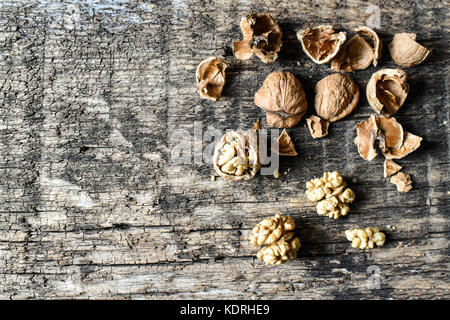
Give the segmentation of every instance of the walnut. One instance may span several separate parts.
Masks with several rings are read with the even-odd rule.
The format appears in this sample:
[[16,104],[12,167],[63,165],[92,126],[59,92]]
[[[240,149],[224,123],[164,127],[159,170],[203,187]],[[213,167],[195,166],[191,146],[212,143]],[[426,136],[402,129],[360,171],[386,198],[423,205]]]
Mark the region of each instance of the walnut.
[[360,95],[359,87],[354,83],[348,75],[341,73],[336,73],[327,76],[318,82],[315,87],[315,109],[318,115],[323,119],[330,122],[336,121],[348,115],[354,110],[358,103]]
[[395,176],[392,176],[390,180],[391,183],[396,185],[397,187],[397,191],[402,192],[409,192],[412,188],[412,181],[410,175],[407,174],[402,172],[398,172]]
[[265,63],[272,63],[277,59],[282,43],[282,31],[270,14],[251,14],[241,18],[240,26],[243,36],[242,40],[233,42],[233,52],[236,58],[242,60],[249,60],[254,54],[260,58]]
[[328,135],[328,132],[329,122],[324,120],[319,117],[312,115],[311,117],[306,119],[308,127],[313,138],[315,139],[324,137]]
[[255,104],[266,112],[267,121],[270,126],[278,128],[290,128],[296,125],[301,119],[306,112],[307,108],[307,103],[304,91],[299,80],[290,72],[276,71],[268,75],[260,89],[254,94],[254,100]]
[[385,178],[390,176],[396,173],[402,169],[402,166],[399,165],[392,160],[386,159],[385,158],[384,165],[384,176]]
[[221,97],[222,91],[225,84],[226,80],[225,70],[227,69],[228,65],[225,61],[220,58],[213,57],[209,57],[201,62],[197,68],[196,72],[197,86],[200,96],[203,98],[211,100],[216,101]]
[[365,249],[372,248],[376,245],[379,247],[384,246],[386,237],[384,233],[379,230],[381,229],[377,228],[367,227],[369,228],[361,229],[359,228],[350,230],[346,230],[345,233],[347,240],[351,241],[353,248]]
[[295,149],[295,147],[291,138],[287,132],[285,128],[272,146],[272,151],[273,151],[282,156],[297,156],[298,154]]
[[359,153],[363,159],[371,161],[375,158],[377,154],[374,145],[375,141],[379,139],[379,146],[386,159],[399,159],[404,157],[417,149],[420,145],[422,138],[408,132],[404,131],[400,123],[397,122],[395,118],[389,118],[372,115],[369,119],[361,122],[357,124],[357,136],[354,141],[358,148]]
[[304,52],[317,64],[323,64],[328,62],[335,57],[342,45],[346,39],[346,32],[334,33],[333,26],[320,26],[313,28],[306,28],[297,32],[297,37],[301,44]]
[[311,201],[319,201],[316,207],[317,213],[320,215],[326,215],[331,218],[337,219],[341,216],[347,215],[350,209],[348,204],[353,202],[355,198],[355,195],[352,189],[346,187],[347,185],[342,176],[336,171],[332,172],[325,172],[321,178],[316,178],[311,180],[306,183],[306,196]]
[[[344,44],[342,48],[332,62],[331,69],[334,71],[342,71],[349,72],[366,69],[371,64],[377,66],[380,56],[381,58],[382,43],[375,31],[363,26],[355,29],[356,35],[354,36]],[[373,43],[373,47],[365,40],[364,36],[369,38]]]
[[290,259],[294,259],[297,257],[297,253],[301,246],[299,239],[296,237],[286,241],[281,241],[263,248],[257,253],[257,257],[264,262],[269,265],[279,265],[284,263]]
[[257,246],[265,245],[266,246],[257,253],[257,257],[262,260],[267,264],[278,265],[283,263],[290,259],[295,259],[300,246],[300,242],[298,238],[294,236],[295,222],[291,217],[282,215],[278,213],[273,217],[263,219],[257,226],[253,228],[251,237],[250,238],[252,245]]
[[412,33],[399,33],[394,35],[392,42],[388,46],[390,54],[395,63],[403,67],[407,68],[416,66],[424,62],[430,56],[431,50],[423,46],[416,42],[416,34]]
[[373,109],[379,114],[390,116],[396,113],[404,103],[409,91],[409,84],[406,82],[407,78],[406,73],[400,69],[383,69],[374,73],[371,77],[366,88],[366,93],[368,102]]
[[216,144],[213,157],[213,163],[215,171],[222,177],[227,180],[237,181],[242,180],[248,180],[254,177],[261,166],[261,163],[259,157],[259,150],[257,133],[253,130],[238,130],[229,132],[222,136],[221,140]]

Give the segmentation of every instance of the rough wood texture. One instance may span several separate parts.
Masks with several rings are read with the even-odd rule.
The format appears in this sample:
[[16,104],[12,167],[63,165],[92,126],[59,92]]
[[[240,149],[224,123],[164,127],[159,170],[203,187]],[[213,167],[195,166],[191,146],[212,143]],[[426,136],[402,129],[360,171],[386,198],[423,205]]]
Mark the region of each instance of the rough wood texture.
[[[365,23],[375,8],[365,1],[268,1],[264,4],[228,1],[145,1],[106,0],[56,1],[2,0],[0,10],[0,299],[33,298],[242,298],[331,299],[372,298],[450,298],[448,246],[449,178],[449,96],[448,1],[374,1],[381,11],[380,34],[385,42],[380,67],[395,67],[386,48],[395,32],[416,32],[420,42],[434,49],[429,62],[407,71],[412,92],[396,117],[407,130],[425,138],[420,150],[397,162],[412,176],[415,189],[402,195],[383,176],[383,160],[380,156],[370,163],[361,160],[353,143],[356,123],[372,114],[364,95],[354,114],[330,126],[330,135],[324,139],[312,140],[304,119],[289,131],[300,154],[294,158],[281,158],[281,179],[259,175],[249,182],[210,181],[212,165],[172,163],[170,137],[175,128],[185,128],[193,136],[195,122],[221,130],[251,127],[258,117],[265,123],[262,112],[253,105],[253,95],[271,71],[279,69],[293,72],[303,83],[312,114],[314,84],[330,72],[330,65],[315,65],[302,51],[294,33],[300,28],[328,22],[347,32]],[[293,216],[302,245],[298,259],[276,268],[268,268],[254,257],[257,250],[248,241],[250,229],[263,218],[279,212]],[[232,57],[231,41],[240,39],[239,18],[246,12],[270,12],[282,27],[284,43],[277,62],[265,66],[258,58],[239,62]],[[318,215],[304,194],[305,182],[327,170],[340,170],[358,196],[349,215],[336,221]],[[223,55],[232,62],[223,98],[217,102],[201,100],[196,92],[194,75],[197,64],[209,55]],[[388,240],[384,248],[363,252],[350,247],[343,230],[358,226],[375,226],[385,228]],[[350,74],[363,91],[375,67]]]

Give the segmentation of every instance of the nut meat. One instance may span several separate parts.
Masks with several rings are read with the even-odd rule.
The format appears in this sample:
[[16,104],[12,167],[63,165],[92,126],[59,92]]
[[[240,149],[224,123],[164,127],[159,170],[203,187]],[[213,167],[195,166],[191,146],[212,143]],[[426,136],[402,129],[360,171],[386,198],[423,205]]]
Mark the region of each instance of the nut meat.
[[334,122],[348,115],[354,110],[358,103],[360,95],[359,87],[354,83],[348,75],[341,73],[336,73],[327,76],[318,82],[315,87],[315,109],[318,115],[323,119],[330,122]]
[[321,178],[316,178],[311,180],[306,183],[306,196],[311,201],[319,201],[316,207],[317,213],[320,215],[326,215],[330,218],[338,219],[341,216],[347,215],[350,209],[348,204],[353,202],[355,198],[355,195],[352,189],[346,187],[347,185],[342,176],[336,171],[332,172],[325,172]]
[[406,73],[400,69],[383,69],[374,73],[371,77],[366,88],[366,93],[368,102],[373,109],[379,114],[389,116],[393,115],[401,108],[405,101],[409,91],[409,84],[406,82],[407,78]]
[[295,259],[297,255],[297,252],[301,246],[298,238],[294,236],[295,222],[291,217],[287,216],[285,217],[278,213],[273,217],[263,219],[257,226],[253,228],[251,237],[250,238],[252,245],[257,246],[266,245],[257,253],[257,257],[262,260],[267,264],[276,265],[282,264],[290,259]]
[[332,26],[320,26],[313,28],[306,28],[297,32],[297,37],[301,44],[304,52],[317,64],[323,64],[328,62],[335,57],[342,45],[346,39],[346,33],[342,32],[335,34]]
[[248,180],[254,177],[261,166],[259,155],[258,139],[257,134],[254,130],[238,130],[229,132],[222,136],[221,140],[216,144],[213,157],[213,163],[215,171],[226,180],[238,181],[241,180]]
[[372,249],[376,245],[379,247],[384,246],[386,237],[384,233],[379,230],[381,229],[377,228],[367,227],[369,228],[361,229],[359,228],[350,230],[346,230],[345,233],[347,240],[352,241],[352,248],[367,249]]
[[255,93],[254,98],[255,104],[266,112],[267,121],[270,126],[278,128],[290,128],[295,126],[301,119],[306,112],[307,108],[307,103],[304,91],[299,80],[290,72],[277,71],[270,74],[265,80],[261,88]]
[[197,68],[196,72],[197,86],[200,96],[203,98],[211,100],[216,101],[221,97],[222,91],[226,81],[225,71],[229,65],[225,61],[219,58],[213,57],[209,57],[201,62]]
[[[349,72],[366,69],[371,64],[377,66],[380,56],[381,58],[382,43],[375,31],[363,26],[354,30],[357,34],[347,41],[332,62],[331,69],[334,71],[342,71]],[[365,40],[364,36],[369,38],[373,42],[373,47]]]
[[243,36],[242,40],[233,42],[233,52],[236,58],[242,60],[249,60],[254,54],[260,58],[265,63],[272,63],[277,59],[279,51],[282,45],[282,31],[270,14],[251,14],[241,18],[240,26]]
[[431,50],[423,46],[416,42],[416,34],[412,33],[399,33],[394,35],[392,42],[388,46],[390,54],[395,63],[403,67],[407,68],[416,66],[422,63],[427,60],[431,52]]

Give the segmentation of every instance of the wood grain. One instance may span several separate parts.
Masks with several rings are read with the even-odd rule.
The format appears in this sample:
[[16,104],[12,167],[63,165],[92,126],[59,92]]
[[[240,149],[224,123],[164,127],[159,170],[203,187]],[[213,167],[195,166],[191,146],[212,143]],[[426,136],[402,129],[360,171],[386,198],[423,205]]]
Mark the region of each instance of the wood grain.
[[[113,1],[109,0],[57,1],[5,0],[0,7],[0,299],[85,298],[134,299],[226,298],[251,299],[398,299],[450,298],[449,273],[449,136],[449,47],[448,1],[429,1],[420,4],[414,1],[320,1],[267,1],[263,4],[246,1]],[[266,128],[262,112],[253,105],[253,95],[270,72],[278,69],[293,72],[303,83],[312,115],[315,82],[331,73],[329,65],[315,65],[302,51],[294,32],[306,26],[329,23],[351,35],[354,27],[367,24],[369,4],[381,9],[381,25],[378,31],[385,45],[379,68],[395,67],[386,47],[396,32],[416,32],[419,42],[434,49],[429,61],[418,67],[407,69],[411,91],[404,106],[396,116],[406,130],[425,138],[419,150],[398,162],[413,179],[413,190],[403,195],[384,177],[382,156],[369,163],[360,158],[354,144],[355,124],[373,114],[363,94],[355,113],[331,125],[328,138],[312,140],[304,119],[289,132],[300,155],[294,158],[281,158],[281,179],[259,175],[247,182],[210,181],[213,166],[208,163],[174,164],[171,155],[175,143],[169,140],[176,129],[184,128],[193,137],[195,125],[219,130],[250,128],[258,117]],[[266,267],[254,257],[257,251],[248,241],[250,229],[263,218],[279,212],[293,216],[302,245],[297,259],[277,268]],[[271,12],[283,30],[283,44],[278,61],[267,66],[256,58],[243,62],[232,58],[231,42],[240,38],[239,17],[250,12]],[[308,202],[304,194],[304,182],[329,170],[339,170],[354,190],[357,198],[349,215],[336,221],[316,215],[313,203]],[[200,99],[195,88],[195,68],[200,61],[210,55],[222,55],[231,62],[223,97],[217,102]],[[343,231],[358,226],[376,226],[386,230],[387,242],[384,248],[363,252],[351,248]],[[375,67],[350,74],[363,91]]]

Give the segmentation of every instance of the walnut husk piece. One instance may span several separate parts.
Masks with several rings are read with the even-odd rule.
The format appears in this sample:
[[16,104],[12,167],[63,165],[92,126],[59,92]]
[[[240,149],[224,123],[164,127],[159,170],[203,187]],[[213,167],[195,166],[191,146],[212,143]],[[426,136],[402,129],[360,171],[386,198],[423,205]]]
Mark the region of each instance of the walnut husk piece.
[[408,132],[404,131],[400,123],[397,122],[395,118],[388,118],[381,116],[371,115],[368,120],[363,121],[357,124],[356,128],[357,132],[357,136],[354,141],[358,148],[358,152],[363,159],[370,161],[376,157],[377,153],[374,145],[377,140],[379,141],[379,147],[386,159],[390,160],[395,159],[401,159],[419,148],[422,140],[422,138]]
[[412,188],[412,181],[410,175],[407,174],[402,172],[398,172],[396,175],[391,177],[390,181],[391,183],[396,185],[397,189],[397,191],[402,192],[409,192]]
[[287,132],[285,128],[278,138],[273,144],[271,150],[282,156],[297,156],[298,154],[296,151],[294,144],[291,138]]
[[345,231],[345,235],[347,239],[352,242],[352,247],[362,249],[372,249],[376,246],[380,247],[385,244],[386,237],[384,233],[378,228],[369,227],[364,229],[358,228]]
[[[376,67],[381,56],[382,44],[376,32],[369,28],[363,26],[355,29],[356,35],[347,41],[332,62],[331,69],[334,71],[340,71],[351,72],[357,70],[364,70],[372,64]],[[369,38],[373,44],[373,46],[366,41],[365,37]]]
[[318,116],[327,121],[334,122],[350,114],[357,106],[360,96],[360,92],[359,88],[348,75],[341,73],[335,73],[325,77],[318,82],[315,87],[315,109]]
[[374,73],[371,77],[367,85],[366,90],[367,100],[370,105],[378,114],[390,116],[396,113],[403,105],[409,92],[409,85],[407,82],[407,75],[402,69],[383,69]]
[[307,108],[307,103],[305,93],[299,80],[291,72],[277,71],[268,75],[260,89],[255,93],[254,98],[255,104],[266,112],[267,121],[269,126],[279,128],[290,128],[295,126],[301,119],[306,112]]
[[399,33],[394,35],[392,42],[388,46],[390,54],[395,63],[403,67],[407,68],[416,66],[422,63],[430,57],[431,50],[423,46],[416,42],[416,34],[412,33]]
[[209,57],[201,62],[198,66],[196,70],[196,76],[198,92],[202,98],[217,101],[221,96],[223,88],[226,82],[226,77],[225,70],[227,69],[228,65],[223,59],[215,57]]
[[297,38],[301,43],[303,51],[317,64],[323,64],[332,60],[339,51],[346,39],[346,33],[344,32],[335,33],[333,27],[329,25],[323,25],[318,27],[302,29],[297,32]]
[[233,52],[236,58],[242,60],[249,60],[254,54],[260,58],[265,63],[272,63],[277,59],[282,43],[282,30],[270,14],[250,14],[241,18],[240,27],[243,35],[243,39],[238,41],[233,41]]
[[258,134],[255,130],[251,129],[249,130],[238,130],[229,132],[223,135],[220,141],[216,144],[213,157],[213,165],[216,172],[224,179],[233,181],[248,180],[254,177],[261,166],[259,155]]
[[328,132],[329,122],[324,120],[319,117],[312,115],[312,116],[306,119],[308,127],[310,131],[311,135],[314,139],[321,138],[322,138],[328,135]]
[[257,252],[257,258],[269,265],[279,265],[285,263],[287,260],[296,258],[301,245],[299,239],[295,235],[295,222],[291,217],[282,215],[278,213],[273,217],[266,218],[261,221],[258,225],[253,228],[250,238],[252,245],[257,246],[266,246]]

